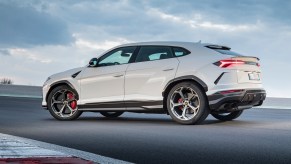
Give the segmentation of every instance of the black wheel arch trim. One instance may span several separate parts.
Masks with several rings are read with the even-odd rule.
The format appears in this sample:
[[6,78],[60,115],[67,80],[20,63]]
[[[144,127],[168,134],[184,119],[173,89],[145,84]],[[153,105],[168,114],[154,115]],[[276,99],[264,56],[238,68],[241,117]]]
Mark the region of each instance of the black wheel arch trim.
[[169,86],[173,83],[178,82],[176,81],[187,80],[192,80],[196,82],[202,86],[205,92],[209,91],[208,90],[208,87],[205,82],[204,82],[199,78],[193,75],[185,75],[187,76],[183,76],[175,78],[169,81],[164,88],[163,93],[163,95],[164,97],[164,93],[168,87]]
[[46,98],[46,102],[47,101],[49,93],[57,86],[63,85],[63,84],[67,85],[74,90],[75,90],[77,98],[78,99],[79,99],[79,95],[76,90],[75,88],[69,81],[65,80],[60,80],[62,81],[53,82],[55,83],[50,84],[50,88],[46,95],[45,100]]

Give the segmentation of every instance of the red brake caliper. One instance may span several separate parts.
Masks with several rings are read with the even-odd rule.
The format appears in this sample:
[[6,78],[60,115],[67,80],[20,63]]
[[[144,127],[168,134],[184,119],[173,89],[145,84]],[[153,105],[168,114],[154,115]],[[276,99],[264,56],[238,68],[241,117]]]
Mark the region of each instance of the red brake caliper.
[[[181,97],[179,100],[178,98],[178,103],[183,103],[183,99]],[[179,109],[182,110],[183,108],[182,104],[180,107],[179,105]]]
[[[70,102],[70,105],[72,109],[76,109],[77,105],[77,104],[76,100],[74,100]],[[68,94],[67,92],[67,98],[70,100],[75,99],[75,97],[73,93],[69,92]]]

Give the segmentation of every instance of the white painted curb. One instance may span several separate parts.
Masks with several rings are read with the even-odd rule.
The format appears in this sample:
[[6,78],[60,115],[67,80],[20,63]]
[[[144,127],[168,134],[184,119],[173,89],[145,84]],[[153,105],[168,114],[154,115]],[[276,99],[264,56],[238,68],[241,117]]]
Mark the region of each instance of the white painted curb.
[[[83,151],[65,147],[57,145],[34,140],[21,137],[14,136],[0,133],[0,141],[11,140],[17,141],[19,143],[17,143],[20,147],[23,146],[29,147],[39,152],[35,152],[32,154],[36,154],[39,153],[37,157],[46,156],[57,156],[68,157],[72,156],[80,158],[98,163],[111,164],[129,164],[129,162],[124,161],[99,155]],[[0,156],[2,158],[6,158],[5,154],[1,155]],[[27,153],[29,154],[25,154],[25,156],[29,156],[31,154]],[[7,152],[7,155],[9,155],[9,152]],[[22,157],[24,156],[20,156],[18,157]],[[20,152],[21,154],[21,149]],[[16,153],[18,152],[13,152]]]

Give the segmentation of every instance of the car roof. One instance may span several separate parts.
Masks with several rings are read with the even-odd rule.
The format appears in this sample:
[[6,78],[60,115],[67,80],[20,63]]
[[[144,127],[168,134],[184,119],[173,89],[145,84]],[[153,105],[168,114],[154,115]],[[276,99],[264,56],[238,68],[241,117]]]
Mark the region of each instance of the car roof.
[[120,47],[127,46],[136,46],[151,45],[160,45],[175,46],[187,46],[191,45],[193,46],[195,44],[201,44],[199,43],[191,42],[187,42],[171,41],[153,41],[149,42],[143,42],[129,43],[121,45],[120,46]]
[[209,46],[218,47],[225,47],[229,49],[230,49],[229,47],[222,45],[213,44],[209,43],[193,42],[189,42],[173,41],[152,41],[150,42],[143,42],[129,43],[120,45],[117,47],[132,46],[137,46],[152,45],[156,45],[173,46],[179,46],[184,47],[184,46],[188,47],[186,46],[191,46],[191,47],[196,45],[197,46],[201,46],[205,47]]
[[149,42],[142,42],[128,43],[119,45],[108,50],[104,52],[101,56],[106,53],[109,52],[114,49],[122,47],[131,46],[142,46],[151,45],[170,46],[183,47],[189,49],[193,49],[195,47],[202,47],[204,48],[209,45],[213,45],[218,46],[218,45],[207,43],[201,43],[201,41],[197,42],[191,42],[173,41],[151,41]]

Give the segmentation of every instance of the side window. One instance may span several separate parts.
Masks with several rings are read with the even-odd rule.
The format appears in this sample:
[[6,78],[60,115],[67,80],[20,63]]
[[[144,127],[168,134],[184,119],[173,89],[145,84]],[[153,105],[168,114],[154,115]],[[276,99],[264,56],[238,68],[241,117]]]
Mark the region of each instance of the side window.
[[187,55],[191,53],[187,50],[183,48],[177,47],[173,47],[174,55],[177,57]]
[[172,58],[173,56],[172,51],[171,53],[171,48],[166,46],[142,46],[140,49],[136,59],[136,62],[151,61],[155,60],[159,60],[163,59]]
[[137,47],[123,47],[111,51],[104,55],[99,59],[98,66],[105,66],[116,65],[125,64],[129,63],[130,59],[136,48]]

